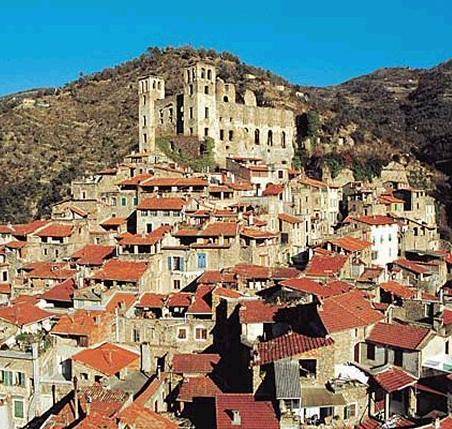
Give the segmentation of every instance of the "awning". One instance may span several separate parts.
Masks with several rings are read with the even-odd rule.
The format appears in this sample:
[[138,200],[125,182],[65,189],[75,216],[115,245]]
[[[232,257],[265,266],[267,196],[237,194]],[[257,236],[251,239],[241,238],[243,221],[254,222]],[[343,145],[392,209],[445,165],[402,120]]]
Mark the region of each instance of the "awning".
[[334,393],[322,387],[308,387],[302,386],[301,393],[301,407],[322,407],[335,406],[346,405],[346,402],[342,394],[338,393]]

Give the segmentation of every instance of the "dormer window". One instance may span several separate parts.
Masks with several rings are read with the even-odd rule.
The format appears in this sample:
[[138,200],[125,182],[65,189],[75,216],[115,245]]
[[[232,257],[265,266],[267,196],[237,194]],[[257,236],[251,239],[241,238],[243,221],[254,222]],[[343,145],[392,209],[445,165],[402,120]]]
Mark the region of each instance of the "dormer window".
[[241,415],[239,410],[231,410],[232,417],[232,421],[231,424],[235,426],[240,426],[241,424]]

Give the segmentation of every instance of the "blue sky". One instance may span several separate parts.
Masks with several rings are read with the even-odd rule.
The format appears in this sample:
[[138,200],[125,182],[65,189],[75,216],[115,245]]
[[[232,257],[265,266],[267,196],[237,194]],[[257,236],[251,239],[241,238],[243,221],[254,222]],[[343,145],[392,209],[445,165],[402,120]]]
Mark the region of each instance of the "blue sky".
[[452,9],[448,0],[382,0],[378,1],[332,0],[317,1],[313,0],[258,1],[252,0],[207,1],[101,0],[0,0],[0,95],[35,87],[56,86],[77,78],[80,72],[89,73],[120,63],[139,55],[149,46],[188,45],[232,51],[248,63],[270,69],[294,82],[307,85],[331,85],[382,67],[395,66],[430,67],[452,57]]

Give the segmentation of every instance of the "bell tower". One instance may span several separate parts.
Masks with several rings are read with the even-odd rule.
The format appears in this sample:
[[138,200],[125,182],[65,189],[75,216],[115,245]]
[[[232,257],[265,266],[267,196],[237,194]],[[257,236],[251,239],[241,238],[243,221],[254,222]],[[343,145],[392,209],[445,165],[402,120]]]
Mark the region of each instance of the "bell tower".
[[155,100],[162,99],[165,97],[165,83],[162,78],[155,76],[147,76],[139,79],[138,85],[139,105],[139,153],[153,153],[155,150],[155,131],[156,127],[155,108]]

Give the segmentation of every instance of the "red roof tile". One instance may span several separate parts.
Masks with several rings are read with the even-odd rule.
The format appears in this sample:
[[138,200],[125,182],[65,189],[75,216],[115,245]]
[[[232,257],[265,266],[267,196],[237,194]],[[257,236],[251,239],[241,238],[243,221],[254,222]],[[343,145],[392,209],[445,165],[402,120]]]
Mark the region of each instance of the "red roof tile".
[[128,218],[124,217],[111,217],[106,220],[100,223],[101,226],[120,226],[126,223],[127,223]]
[[305,184],[305,185],[317,188],[322,188],[324,189],[328,187],[328,186],[326,183],[319,180],[308,177],[305,177],[300,180],[300,183]]
[[365,299],[362,292],[358,290],[354,290],[343,294],[326,298],[319,310],[319,315],[323,324],[329,333],[332,333],[371,325],[385,318],[381,313],[373,308],[371,303]]
[[223,287],[215,287],[215,288],[212,293],[217,296],[228,298],[239,298],[243,296],[241,293],[235,290]]
[[36,220],[32,222],[27,224],[21,224],[15,225],[13,226],[14,230],[15,231],[13,235],[17,235],[24,236],[33,233],[38,229],[49,223],[51,221],[45,220]]
[[391,367],[377,374],[373,375],[374,380],[387,392],[390,393],[396,391],[401,390],[408,386],[414,385],[418,380],[413,376],[399,368]]
[[287,213],[280,213],[278,216],[279,219],[285,222],[293,224],[302,223],[303,221],[304,220],[300,218]]
[[51,289],[45,292],[41,297],[42,299],[50,301],[54,301],[67,303],[71,303],[74,295],[74,291],[77,287],[74,278],[70,278],[58,284]]
[[209,224],[202,230],[197,234],[200,236],[212,237],[213,236],[223,236],[232,237],[236,235],[238,231],[238,224],[235,222],[214,222]]
[[27,246],[28,242],[24,241],[11,241],[7,243],[6,242],[5,247],[12,249],[20,249],[26,246]]
[[38,231],[36,235],[40,237],[44,237],[63,238],[71,236],[73,231],[73,226],[65,224],[51,224],[46,226]]
[[284,307],[275,305],[268,304],[262,300],[246,300],[241,304],[239,312],[240,322],[244,324],[259,323],[272,323],[278,311]]
[[175,354],[173,357],[173,372],[180,374],[201,373],[211,373],[220,360],[220,356],[217,354],[196,354],[188,353],[186,354]]
[[12,324],[20,327],[28,325],[52,318],[53,314],[43,310],[29,302],[25,301],[26,302],[18,302],[14,304],[7,307],[0,307],[0,319],[8,322]]
[[328,277],[332,276],[339,275],[341,270],[342,270],[348,259],[348,256],[344,255],[319,255],[315,254],[309,263],[306,272],[307,275],[313,276],[324,277]]
[[380,284],[380,288],[387,292],[399,297],[407,299],[411,299],[415,297],[416,297],[417,293],[415,289],[406,286],[394,281],[387,281],[389,282],[382,283]]
[[130,427],[136,429],[176,429],[180,426],[168,418],[134,402],[123,410],[117,415],[117,419],[122,423],[126,425],[125,427]]
[[139,174],[130,178],[128,178],[120,182],[119,185],[124,186],[136,186],[138,185],[145,180],[149,179],[153,177],[152,174],[146,173],[142,173],[144,174]]
[[[275,411],[271,402],[267,401],[256,401],[252,394],[226,394],[217,396],[216,403],[216,429],[232,429],[240,427],[242,429],[279,429],[279,422]],[[239,411],[241,422],[241,426],[233,425],[232,418],[232,410]]]
[[193,294],[184,292],[179,292],[169,296],[167,303],[168,307],[189,307],[192,301],[192,298]]
[[193,301],[188,308],[186,313],[197,314],[212,314],[212,295],[211,295],[213,288],[211,285],[200,285],[197,289],[194,295]]
[[256,354],[254,358],[253,365],[262,365],[282,359],[305,353],[312,350],[332,345],[335,341],[331,338],[321,337],[310,337],[294,332],[290,332],[286,334],[268,341],[257,344],[255,350]]
[[153,187],[155,186],[158,187],[196,187],[200,186],[207,187],[209,182],[206,179],[197,177],[187,178],[181,178],[177,177],[173,178],[169,177],[162,177],[158,178],[151,178],[144,181],[139,186]]
[[165,300],[167,299],[167,295],[160,294],[154,293],[145,293],[141,298],[138,304],[137,303],[137,307],[148,308],[163,308],[165,304]]
[[202,377],[191,377],[184,379],[180,387],[179,394],[177,400],[185,402],[192,402],[194,398],[213,398],[222,393],[221,390],[209,376],[204,376]]
[[167,225],[163,225],[165,226],[161,226],[150,233],[141,235],[137,234],[125,234],[120,241],[120,245],[124,246],[125,245],[149,246],[154,245],[163,239],[166,234],[170,232],[171,227]]
[[116,292],[109,300],[106,306],[106,311],[111,313],[115,313],[117,308],[123,311],[129,308],[134,304],[137,299],[136,294],[124,292]]
[[331,296],[337,295],[341,294],[350,290],[352,286],[345,282],[337,281],[331,281],[325,284],[306,278],[295,278],[280,282],[280,285],[305,293],[312,294],[324,298]]
[[38,262],[37,262],[29,264],[24,268],[32,270],[27,275],[28,278],[51,279],[61,280],[65,280],[72,277],[76,274],[76,270],[70,269],[67,263]]
[[240,235],[243,236],[254,239],[262,239],[273,238],[278,236],[278,234],[263,230],[255,228],[249,227],[243,227],[240,232]]
[[263,192],[263,196],[277,196],[281,194],[284,190],[284,185],[282,184],[276,184],[270,183],[268,184],[267,184],[266,188]]
[[102,265],[105,260],[110,257],[114,256],[115,250],[115,246],[106,246],[93,244],[89,244],[73,254],[71,258],[76,260],[77,264],[82,265],[86,265],[97,266]]
[[137,209],[140,210],[151,210],[182,211],[188,202],[185,199],[176,197],[173,198],[169,197],[152,197],[144,199],[138,206]]
[[446,326],[448,326],[452,324],[452,310],[450,309],[444,309],[443,316],[443,324]]
[[10,295],[11,293],[11,284],[5,283],[0,283],[0,294],[5,294]]
[[113,322],[113,317],[111,314],[104,311],[96,311],[78,310],[74,312],[76,313],[63,315],[58,321],[56,325],[53,327],[51,332],[55,334],[85,336],[89,337],[96,329],[100,328],[102,329]]
[[76,361],[92,368],[108,376],[111,376],[139,360],[140,355],[110,343],[105,343],[93,349],[87,349],[75,354],[72,358],[72,360]]
[[418,350],[431,331],[426,328],[416,326],[412,326],[396,323],[385,323],[381,322],[376,324],[369,336],[367,337],[366,341],[370,342],[409,350]]
[[248,264],[243,263],[241,264],[237,264],[230,269],[231,272],[243,279],[269,279],[271,276],[271,268],[258,265]]
[[406,259],[399,259],[395,261],[394,260],[394,264],[400,267],[408,270],[413,272],[417,274],[424,274],[429,272],[430,270],[424,266],[422,265]]
[[381,225],[387,225],[396,223],[396,221],[392,218],[388,216],[379,215],[375,215],[367,216],[363,215],[363,216],[352,217],[351,220],[357,221],[363,223],[374,226]]
[[330,240],[330,244],[331,243],[336,246],[351,252],[361,251],[372,246],[372,243],[367,241],[362,240],[349,236],[345,237],[341,237],[336,239]]
[[135,262],[119,260],[111,260],[106,263],[104,267],[97,271],[93,274],[92,278],[98,280],[107,280],[129,282],[138,282],[142,277],[145,272],[148,268],[148,264],[144,262]]

